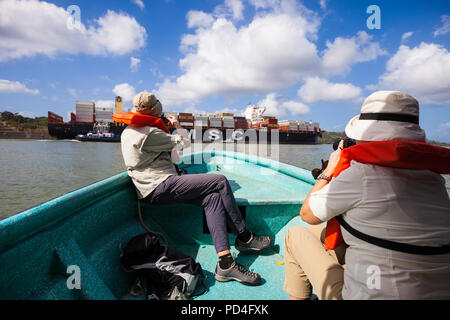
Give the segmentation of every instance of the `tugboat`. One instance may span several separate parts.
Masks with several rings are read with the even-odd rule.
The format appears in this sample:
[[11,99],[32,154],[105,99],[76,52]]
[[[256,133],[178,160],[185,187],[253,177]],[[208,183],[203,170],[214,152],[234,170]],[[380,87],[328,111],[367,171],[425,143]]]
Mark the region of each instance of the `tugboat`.
[[115,133],[110,132],[110,129],[109,124],[100,124],[96,123],[93,128],[94,129],[86,134],[78,134],[75,138],[76,140],[81,141],[104,142],[120,142],[120,135],[116,135]]

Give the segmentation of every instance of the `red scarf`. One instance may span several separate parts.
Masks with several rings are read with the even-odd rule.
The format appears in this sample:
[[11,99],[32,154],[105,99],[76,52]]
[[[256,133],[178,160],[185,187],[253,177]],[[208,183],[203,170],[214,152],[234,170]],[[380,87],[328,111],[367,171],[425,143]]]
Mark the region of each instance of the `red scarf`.
[[112,115],[113,120],[120,123],[124,123],[128,125],[139,127],[148,126],[156,127],[166,132],[166,133],[170,133],[167,127],[162,119],[155,117],[147,115],[143,115],[129,112],[130,113],[116,113]]
[[[344,170],[350,167],[350,162],[354,160],[361,163],[372,164],[388,167],[410,169],[427,169],[442,174],[450,174],[450,149],[431,145],[423,142],[403,140],[389,140],[387,141],[379,141],[366,143],[350,147],[343,150],[336,168],[333,177],[337,177]],[[337,247],[343,240],[339,223],[334,217],[327,222],[325,241],[325,250],[331,250]]]

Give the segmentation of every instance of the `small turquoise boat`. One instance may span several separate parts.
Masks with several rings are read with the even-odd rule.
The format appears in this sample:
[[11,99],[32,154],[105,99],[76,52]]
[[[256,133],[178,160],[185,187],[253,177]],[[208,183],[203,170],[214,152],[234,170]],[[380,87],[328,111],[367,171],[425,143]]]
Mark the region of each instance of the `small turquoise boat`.
[[[129,294],[135,275],[124,272],[120,262],[120,248],[133,236],[144,233],[138,217],[138,204],[135,189],[128,175],[124,172],[49,201],[0,221],[0,299],[91,299],[98,300],[121,299],[137,299]],[[202,266],[206,279],[207,293],[195,298],[208,300],[219,299],[259,300],[264,299],[289,299],[283,289],[284,275],[284,238],[289,226],[303,224],[299,216],[300,207],[315,182],[310,171],[264,158],[226,151],[211,151],[185,155],[181,159],[180,167],[191,173],[223,174],[228,178],[239,206],[244,215],[249,229],[260,234],[274,236],[276,246],[262,255],[242,255],[232,247],[232,252],[240,263],[251,270],[260,273],[263,280],[261,286],[251,287],[235,282],[220,283],[214,280],[214,271],[217,259],[211,238],[204,223],[202,208],[188,204],[176,204],[157,206],[142,203],[142,211],[145,223],[152,230],[162,232],[168,240],[170,246],[192,256]],[[80,273],[80,289],[68,287],[68,280],[72,273],[70,266],[78,266]],[[234,245],[234,236],[230,234],[230,244]]]

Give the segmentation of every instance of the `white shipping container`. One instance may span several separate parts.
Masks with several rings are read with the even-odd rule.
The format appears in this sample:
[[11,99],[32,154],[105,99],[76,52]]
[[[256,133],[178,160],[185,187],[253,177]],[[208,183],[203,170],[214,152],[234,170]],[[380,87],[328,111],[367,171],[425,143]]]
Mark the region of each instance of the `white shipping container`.
[[192,122],[180,122],[180,125],[183,126],[193,126],[194,123]]
[[232,124],[225,124],[224,122],[223,127],[226,128],[234,128],[234,123]]
[[195,120],[194,123],[195,126],[199,126],[206,127],[208,126],[208,121],[205,121]]
[[277,124],[282,125],[297,125],[297,121],[291,120],[282,120],[277,122],[279,123]]

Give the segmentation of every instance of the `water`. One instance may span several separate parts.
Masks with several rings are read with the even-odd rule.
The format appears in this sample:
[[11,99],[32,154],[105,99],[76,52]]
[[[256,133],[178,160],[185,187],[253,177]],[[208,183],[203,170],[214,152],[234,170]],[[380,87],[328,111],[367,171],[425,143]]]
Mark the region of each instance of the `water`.
[[[116,174],[125,171],[119,143],[79,142],[75,140],[50,140],[46,141],[34,140],[0,140],[0,219],[4,218],[56,197]],[[320,159],[327,159],[332,149],[331,145],[280,145],[278,150],[271,150],[270,146],[266,148],[262,145],[250,145],[220,144],[220,148],[225,146],[231,150],[253,154],[261,154],[278,161],[310,170],[316,167],[321,167]],[[201,146],[197,145],[185,152],[201,150]],[[448,192],[450,193],[450,174],[446,178]],[[204,148],[209,149],[219,146],[205,143]]]

